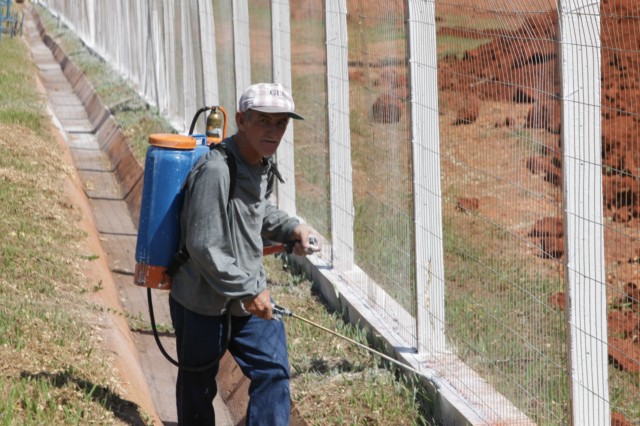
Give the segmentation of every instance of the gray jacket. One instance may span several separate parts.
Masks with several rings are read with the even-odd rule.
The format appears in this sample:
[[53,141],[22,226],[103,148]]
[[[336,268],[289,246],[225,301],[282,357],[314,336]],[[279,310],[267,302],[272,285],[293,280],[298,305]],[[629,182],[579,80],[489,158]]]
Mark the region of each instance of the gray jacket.
[[[266,276],[262,261],[263,238],[283,242],[287,241],[299,221],[278,209],[266,198],[268,165],[251,166],[244,162],[232,136],[224,141],[236,159],[237,169],[236,183],[232,197],[228,202],[230,179],[229,169],[222,154],[214,149],[203,156],[196,165],[196,171],[190,174],[181,214],[181,246],[186,246],[191,258],[174,274],[171,291],[171,296],[186,308],[203,315],[221,315],[227,298],[246,299],[256,296],[266,288]],[[238,303],[234,303],[232,309],[233,315],[249,315]]]

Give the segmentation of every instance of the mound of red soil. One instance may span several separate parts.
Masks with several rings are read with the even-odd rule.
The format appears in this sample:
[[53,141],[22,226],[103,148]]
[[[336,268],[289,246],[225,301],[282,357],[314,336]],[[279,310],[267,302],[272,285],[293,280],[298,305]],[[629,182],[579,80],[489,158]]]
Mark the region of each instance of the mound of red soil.
[[[466,98],[476,96],[482,100],[532,104],[523,126],[527,128],[546,129],[550,134],[559,135],[561,127],[560,104],[560,75],[557,71],[557,61],[560,56],[558,38],[558,16],[556,11],[531,15],[518,30],[510,32],[461,30],[448,28],[441,29],[440,33],[469,38],[493,38],[492,42],[474,50],[467,51],[461,60],[450,56],[441,61],[438,77],[441,91],[453,91]],[[640,216],[640,143],[637,137],[640,133],[640,54],[640,32],[636,31],[640,23],[640,5],[634,0],[604,0],[601,7],[602,81],[603,181],[606,215],[620,221],[638,220]],[[551,182],[560,186],[560,165],[559,161],[541,166]],[[548,147],[547,154],[552,155],[560,149],[560,136],[555,139],[555,146]],[[541,172],[537,165],[532,172]],[[511,117],[505,117],[505,122],[510,121]],[[540,159],[531,161],[541,164]]]

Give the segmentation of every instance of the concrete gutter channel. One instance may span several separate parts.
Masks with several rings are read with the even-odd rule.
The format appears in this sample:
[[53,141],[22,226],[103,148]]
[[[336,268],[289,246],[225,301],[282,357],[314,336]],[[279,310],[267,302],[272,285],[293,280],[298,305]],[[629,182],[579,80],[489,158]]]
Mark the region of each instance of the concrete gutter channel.
[[[25,23],[25,37],[29,45],[42,82],[47,92],[49,106],[67,144],[87,196],[123,309],[128,317],[148,319],[146,289],[133,285],[134,258],[143,178],[143,167],[135,158],[124,136],[109,110],[97,96],[91,84],[76,65],[69,59],[58,43],[47,34],[36,11],[33,7]],[[149,330],[131,330],[132,336],[138,351],[139,365],[129,367],[142,369],[157,416],[164,425],[177,425],[174,394],[177,369],[162,356]],[[218,425],[244,425],[248,384],[234,360],[227,354],[223,359],[218,380],[219,394],[214,403]],[[154,313],[158,324],[170,323],[167,291],[153,290]],[[169,354],[175,354],[175,338],[163,334],[162,341]]]

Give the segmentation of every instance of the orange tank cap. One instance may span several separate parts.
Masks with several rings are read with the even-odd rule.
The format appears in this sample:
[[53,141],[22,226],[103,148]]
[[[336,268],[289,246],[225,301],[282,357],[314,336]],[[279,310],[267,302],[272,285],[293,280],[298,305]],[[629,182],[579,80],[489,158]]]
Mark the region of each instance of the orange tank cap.
[[187,150],[191,150],[195,149],[196,145],[196,139],[190,136],[185,135],[162,133],[152,134],[149,137],[149,144],[155,146],[165,148]]

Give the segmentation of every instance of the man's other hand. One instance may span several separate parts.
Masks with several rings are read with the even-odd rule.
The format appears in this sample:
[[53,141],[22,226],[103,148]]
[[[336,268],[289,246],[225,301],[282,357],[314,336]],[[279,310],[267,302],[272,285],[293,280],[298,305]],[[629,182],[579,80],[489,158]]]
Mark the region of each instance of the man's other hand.
[[321,242],[317,232],[310,226],[306,224],[299,224],[294,229],[291,236],[291,240],[296,242],[292,249],[295,255],[302,256],[311,254],[321,250]]
[[248,312],[258,317],[263,319],[268,320],[272,319],[272,304],[270,295],[269,291],[265,289],[258,295],[252,299],[248,300],[242,302],[244,309]]

